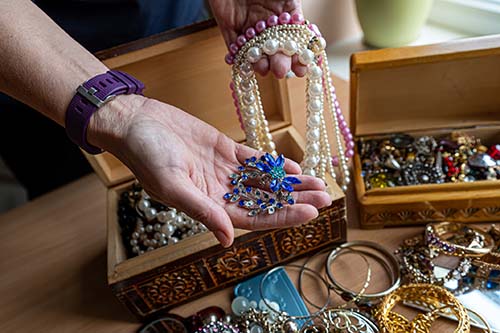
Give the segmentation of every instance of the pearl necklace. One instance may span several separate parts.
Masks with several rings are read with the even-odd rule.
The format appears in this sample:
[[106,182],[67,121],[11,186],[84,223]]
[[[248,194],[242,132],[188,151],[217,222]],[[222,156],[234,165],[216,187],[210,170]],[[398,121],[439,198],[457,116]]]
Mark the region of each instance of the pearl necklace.
[[[308,67],[306,96],[307,104],[307,124],[305,153],[301,165],[304,174],[318,177],[325,180],[327,174],[337,180],[335,168],[339,169],[340,177],[339,185],[345,192],[350,181],[348,166],[348,158],[354,155],[354,144],[352,135],[342,114],[332,81],[325,49],[326,43],[316,26],[305,21],[299,16],[283,13],[278,17],[273,15],[265,22],[260,20],[256,25],[256,29],[249,28],[244,36],[238,36],[236,43],[230,44],[230,52],[226,57],[226,62],[232,65],[232,81],[230,85],[241,126],[245,133],[247,146],[277,155],[273,141],[264,112],[256,78],[252,65],[257,62],[265,55],[271,56],[279,52],[289,56],[298,55],[299,62]],[[338,156],[332,156],[325,119],[325,105],[326,103],[334,128],[335,140]]]

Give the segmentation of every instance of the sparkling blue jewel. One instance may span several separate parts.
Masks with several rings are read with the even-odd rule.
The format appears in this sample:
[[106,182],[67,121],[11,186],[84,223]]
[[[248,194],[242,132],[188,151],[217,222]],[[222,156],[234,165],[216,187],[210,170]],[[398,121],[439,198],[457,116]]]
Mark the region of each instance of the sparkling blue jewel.
[[277,203],[276,206],[279,210],[280,209],[284,207],[282,203]]
[[246,164],[250,163],[250,159],[245,159],[245,164]]
[[260,160],[264,162],[265,160],[266,162],[265,155],[264,155],[260,157]]
[[256,201],[258,205],[260,205],[264,202],[260,199],[259,199]]
[[294,191],[293,187],[287,182],[283,182],[282,181],[281,186],[285,191],[292,192]]
[[494,289],[498,288],[499,284],[495,282],[488,280],[486,283],[486,289]]
[[245,181],[248,180],[248,176],[244,174],[244,175],[241,176],[241,180]]
[[245,169],[245,167],[243,166],[239,166],[238,169],[240,171],[244,171]]
[[285,177],[284,180],[285,181],[291,184],[300,184],[302,183],[298,178],[289,176],[287,177]]
[[260,205],[261,210],[262,209],[265,209],[267,207],[266,204],[264,204]]
[[269,201],[270,204],[273,204],[277,201],[275,199],[271,198]]
[[251,192],[252,191],[252,187],[248,186],[246,188],[246,192]]
[[245,205],[245,201],[244,200],[240,200],[238,204],[239,204],[239,206],[243,207]]
[[276,160],[276,165],[279,167],[283,167],[285,162],[285,158],[284,158],[283,154],[280,154]]
[[231,197],[232,196],[231,193],[227,193],[222,197],[226,200],[229,200]]
[[235,194],[239,194],[240,193],[239,189],[235,188],[234,190],[233,188],[233,193]]
[[231,182],[232,185],[235,185],[239,182],[235,179],[233,179]]
[[268,153],[267,153],[263,156],[265,157],[265,161],[269,164],[270,167],[274,167],[276,166],[276,162],[272,155]]
[[249,159],[253,162],[254,162],[258,159],[254,156]]
[[293,198],[287,200],[288,204],[293,205],[295,202]]
[[270,184],[270,188],[272,192],[275,192],[279,190],[279,185],[280,185],[277,179],[273,179]]

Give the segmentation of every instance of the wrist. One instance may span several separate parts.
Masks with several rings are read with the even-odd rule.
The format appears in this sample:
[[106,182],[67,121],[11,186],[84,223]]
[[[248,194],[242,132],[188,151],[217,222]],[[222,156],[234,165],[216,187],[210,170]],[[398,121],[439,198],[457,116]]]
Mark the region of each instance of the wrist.
[[132,94],[130,95],[119,95],[114,98],[103,106],[93,114],[90,120],[87,131],[87,142],[94,146],[98,147],[104,150],[113,152],[116,148],[123,144],[127,134],[129,126],[133,121],[134,117],[148,98],[140,95]]

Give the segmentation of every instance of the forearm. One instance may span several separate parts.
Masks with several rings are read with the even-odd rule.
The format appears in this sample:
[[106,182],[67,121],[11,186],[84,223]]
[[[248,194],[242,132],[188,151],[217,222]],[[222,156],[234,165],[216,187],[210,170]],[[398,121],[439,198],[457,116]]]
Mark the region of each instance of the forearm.
[[8,0],[2,2],[0,13],[0,50],[2,50],[2,59],[0,67],[0,90],[32,107],[60,124],[64,126],[65,111],[79,84],[96,75],[107,71],[107,67],[80,45],[67,34],[42,11],[30,1],[24,0]]

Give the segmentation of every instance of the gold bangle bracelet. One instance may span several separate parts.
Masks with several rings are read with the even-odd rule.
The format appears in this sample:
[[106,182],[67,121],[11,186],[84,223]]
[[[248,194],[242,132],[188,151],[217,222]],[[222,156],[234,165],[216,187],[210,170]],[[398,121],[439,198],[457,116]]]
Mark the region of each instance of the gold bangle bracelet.
[[[425,231],[425,238],[429,247],[434,250],[447,255],[465,257],[475,257],[482,256],[490,252],[493,248],[495,244],[493,239],[489,233],[483,231],[461,223],[449,222],[439,222],[441,223],[427,224]],[[443,238],[447,234],[451,234],[452,237]]]
[[[447,308],[458,319],[458,326],[454,332],[457,333],[470,333],[470,319],[466,310],[454,295],[443,288],[430,284],[408,284],[397,289],[385,297],[375,311],[374,315],[378,322],[381,332],[390,333],[419,333],[430,332],[431,325],[439,316],[441,310]],[[429,309],[429,313],[419,314],[411,321],[400,314],[392,311],[395,305],[400,302],[410,302]]]

